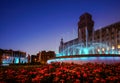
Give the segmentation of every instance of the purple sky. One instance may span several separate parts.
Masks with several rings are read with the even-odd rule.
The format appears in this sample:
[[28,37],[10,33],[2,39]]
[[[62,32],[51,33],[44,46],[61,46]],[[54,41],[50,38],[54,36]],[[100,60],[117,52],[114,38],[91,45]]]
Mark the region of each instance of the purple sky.
[[73,39],[77,37],[77,24],[80,15],[86,12],[90,13],[93,17],[95,24],[94,28],[97,29],[119,21],[120,21],[120,1],[118,0],[0,0],[0,48],[4,49],[8,49],[19,50],[24,51],[30,54],[35,54],[40,51],[43,50],[52,50],[58,52],[59,43],[62,36],[65,42],[66,41]]

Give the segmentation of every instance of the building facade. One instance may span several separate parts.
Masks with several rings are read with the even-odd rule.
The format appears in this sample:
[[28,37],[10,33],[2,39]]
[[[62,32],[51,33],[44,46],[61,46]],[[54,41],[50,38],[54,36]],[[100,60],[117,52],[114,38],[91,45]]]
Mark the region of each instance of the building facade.
[[55,52],[54,51],[50,51],[46,52],[47,51],[43,51],[39,52],[35,55],[31,55],[31,63],[40,63],[44,64],[48,61],[47,60],[54,58],[55,58]]
[[94,22],[92,18],[92,17],[93,16],[88,13],[84,13],[84,14],[80,16],[78,24],[78,38],[71,40],[67,42],[64,42],[62,38],[60,44],[59,49],[59,53],[61,53],[63,55],[85,54],[86,52],[90,54],[97,54],[101,53],[102,55],[102,53],[111,54],[120,54],[120,22],[117,22],[101,28],[102,29],[99,29],[95,31],[94,28]]
[[55,52],[54,51],[50,51],[46,52],[47,51],[42,51],[38,53],[37,54],[38,58],[38,62],[44,63],[48,62],[46,61],[53,58],[55,58]]

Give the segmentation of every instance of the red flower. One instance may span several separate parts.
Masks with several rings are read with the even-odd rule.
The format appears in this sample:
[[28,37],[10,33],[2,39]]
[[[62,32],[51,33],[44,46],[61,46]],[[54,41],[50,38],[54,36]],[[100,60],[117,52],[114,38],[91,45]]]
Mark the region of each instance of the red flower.
[[78,79],[76,79],[74,83],[80,83],[80,80]]
[[86,72],[85,74],[84,72],[83,77],[85,77],[86,79],[87,75]]
[[79,78],[82,76],[78,75],[76,76]]
[[62,79],[59,81],[62,83],[66,82]]
[[57,77],[56,77],[52,80],[55,82],[56,82],[60,79]]

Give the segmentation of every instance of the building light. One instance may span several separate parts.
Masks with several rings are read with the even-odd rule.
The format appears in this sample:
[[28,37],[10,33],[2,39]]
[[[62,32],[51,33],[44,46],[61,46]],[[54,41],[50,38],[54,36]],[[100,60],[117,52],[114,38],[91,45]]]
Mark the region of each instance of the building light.
[[35,63],[37,59],[35,57]]
[[10,56],[6,56],[7,60],[9,57]]
[[120,45],[118,45],[118,49],[120,49]]

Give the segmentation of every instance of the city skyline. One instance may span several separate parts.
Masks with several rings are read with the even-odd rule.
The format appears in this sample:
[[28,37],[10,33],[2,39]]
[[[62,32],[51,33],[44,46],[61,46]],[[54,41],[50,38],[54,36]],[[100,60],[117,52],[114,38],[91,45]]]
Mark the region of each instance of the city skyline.
[[64,41],[67,41],[73,39],[77,37],[77,31],[78,27],[77,24],[79,20],[79,16],[84,13],[87,12],[91,14],[95,23],[94,28],[97,29],[101,28],[116,22],[120,21],[120,13],[119,8],[120,10],[119,0],[111,0],[107,1],[101,0],[95,1],[97,0],[85,0],[87,1],[81,0],[65,0],[67,1],[61,0],[62,1],[58,0],[59,1],[53,0],[52,1],[46,0],[40,0],[42,1],[37,0],[33,1],[34,0],[17,0],[19,1],[14,0],[8,1],[10,0],[1,0],[0,3],[0,14],[1,12],[0,19],[0,29],[1,27],[0,34],[1,41],[0,44],[0,48],[5,49],[21,50],[31,54],[35,54],[40,51],[45,50],[49,51],[50,50],[54,50],[52,51],[58,52],[59,42],[60,44],[60,40],[63,36]]

